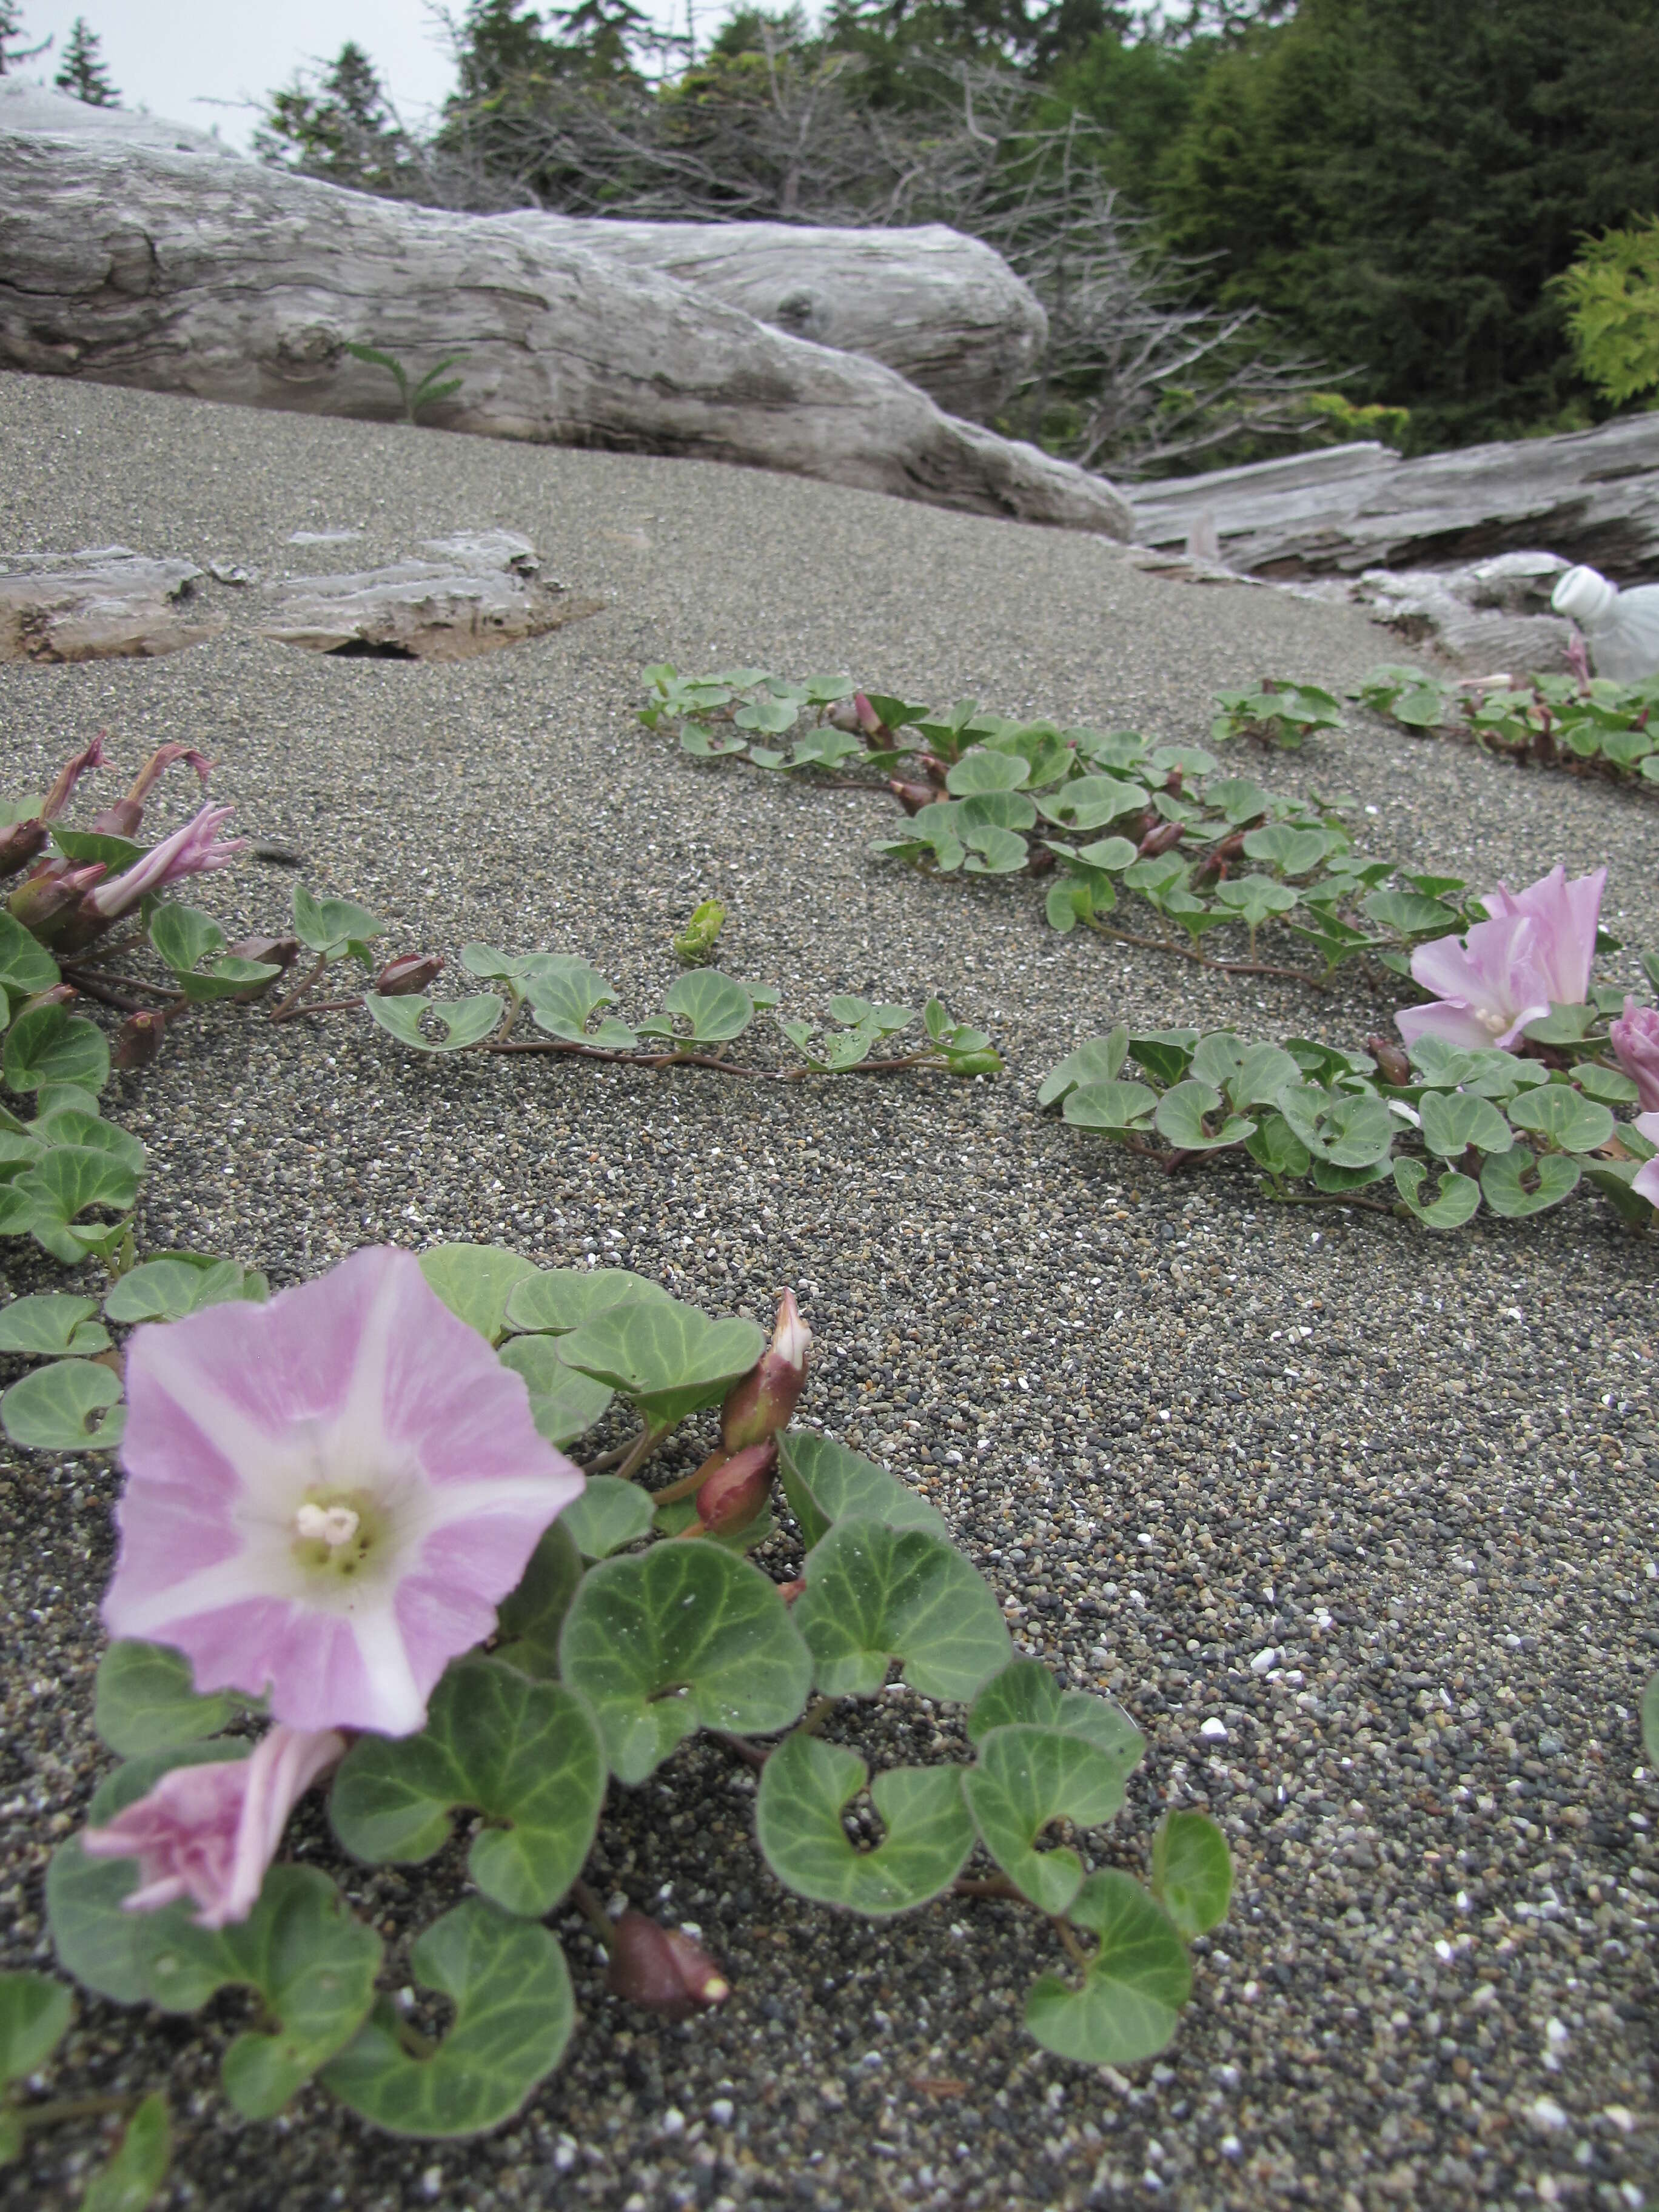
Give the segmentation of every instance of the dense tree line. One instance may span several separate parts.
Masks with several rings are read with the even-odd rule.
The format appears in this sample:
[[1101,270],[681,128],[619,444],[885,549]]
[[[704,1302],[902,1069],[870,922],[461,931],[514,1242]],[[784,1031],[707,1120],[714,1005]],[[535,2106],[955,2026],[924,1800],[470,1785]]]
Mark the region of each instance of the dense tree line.
[[1169,15],[1084,0],[832,0],[819,21],[749,8],[668,36],[627,0],[580,0],[561,10],[523,0],[472,0],[456,26],[457,89],[433,131],[410,134],[391,112],[370,58],[348,46],[327,73],[272,99],[265,154],[361,188],[483,209],[533,203],[574,212],[870,223],[947,220],[996,244],[1037,289],[1055,323],[1054,346],[1008,426],[1101,466],[1200,466],[1282,449],[1286,439],[1396,428],[1414,449],[1588,423],[1610,404],[1576,369],[1559,279],[1590,234],[1659,212],[1659,7],[1643,0],[1204,0]]

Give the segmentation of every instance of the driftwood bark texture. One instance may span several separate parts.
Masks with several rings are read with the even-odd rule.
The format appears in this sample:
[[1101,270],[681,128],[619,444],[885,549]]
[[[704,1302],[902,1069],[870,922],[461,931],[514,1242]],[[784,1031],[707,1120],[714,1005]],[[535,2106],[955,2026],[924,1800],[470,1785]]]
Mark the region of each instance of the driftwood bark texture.
[[464,389],[432,417],[443,427],[501,437],[691,456],[766,467],[985,514],[1127,536],[1128,507],[1103,480],[943,412],[885,366],[786,336],[733,307],[645,270],[627,270],[576,245],[517,235],[495,220],[410,208],[217,156],[15,134],[0,136],[0,365],[255,405],[374,419],[394,413],[388,378],[344,352],[348,340],[372,343],[421,368],[437,354],[465,349]]
[[1034,372],[1046,341],[1048,318],[1037,298],[994,248],[941,225],[882,230],[758,222],[643,222],[515,213],[493,218],[498,227],[529,238],[565,238],[628,266],[653,270],[728,303],[799,338],[881,361],[929,395],[945,412],[982,422],[990,419]]
[[201,607],[197,589],[205,580],[202,570],[186,560],[147,557],[119,545],[62,555],[9,555],[0,563],[0,661],[73,662],[121,657],[155,658],[207,641],[225,629],[225,617]]
[[362,573],[281,579],[263,587],[266,611],[258,632],[274,640],[326,653],[434,661],[465,659],[538,635],[598,611],[602,602],[579,597],[540,574],[540,563],[529,541],[502,531],[427,542],[421,550],[429,556]]
[[1357,444],[1146,487],[1133,500],[1135,539],[1155,547],[1181,545],[1212,523],[1221,560],[1238,570],[1274,580],[1475,562],[1505,552],[1545,548],[1570,562],[1589,562],[1624,584],[1659,576],[1659,413],[1650,413],[1584,432],[1462,449],[1407,460],[1376,444]]

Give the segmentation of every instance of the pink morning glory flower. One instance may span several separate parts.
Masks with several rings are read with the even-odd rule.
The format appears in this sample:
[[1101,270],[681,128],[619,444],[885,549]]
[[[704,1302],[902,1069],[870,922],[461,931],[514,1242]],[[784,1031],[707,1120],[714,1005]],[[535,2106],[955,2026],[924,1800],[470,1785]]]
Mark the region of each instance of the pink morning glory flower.
[[1638,1006],[1632,997],[1626,995],[1622,1017],[1610,1024],[1609,1040],[1621,1067],[1637,1083],[1640,1106],[1650,1112],[1659,1110],[1659,1009]]
[[1587,1000],[1607,871],[1605,867],[1569,883],[1559,864],[1545,878],[1515,894],[1501,883],[1483,902],[1488,915],[1496,921],[1516,915],[1530,917],[1538,927],[1531,948],[1532,962],[1547,985],[1550,1001],[1559,1005],[1580,1005]]
[[1433,1004],[1401,1010],[1395,1023],[1408,1045],[1426,1033],[1460,1047],[1512,1048],[1531,1022],[1547,1016],[1552,1004],[1583,1004],[1587,997],[1606,870],[1569,883],[1559,865],[1549,876],[1515,894],[1501,884],[1484,900],[1490,919],[1472,926],[1462,938],[1449,936],[1420,946],[1411,958],[1411,975],[1436,996]]
[[[1659,1208],[1659,1156],[1644,1164],[1632,1179],[1631,1188],[1656,1208]],[[1633,1125],[1638,1133],[1651,1143],[1659,1145],[1659,1112],[1650,1112],[1637,1116]]]
[[259,1305],[235,1301],[135,1332],[126,1349],[127,1425],[119,1455],[128,1480],[117,1510],[121,1555],[102,1610],[111,1635],[161,1641],[189,1656],[198,1691],[230,1688],[268,1698],[274,1718],[303,1730],[343,1728],[403,1735],[423,1724],[428,1696],[449,1660],[494,1632],[495,1604],[516,1586],[538,1537],[585,1485],[583,1473],[538,1434],[525,1382],[432,1292],[413,1255],[380,1247],[356,1253],[326,1275]]
[[158,892],[187,876],[214,872],[231,864],[246,848],[246,839],[216,842],[217,830],[234,810],[231,805],[204,805],[191,821],[157,844],[125,872],[99,885],[88,896],[86,905],[106,923],[127,912],[150,892]]
[[196,1903],[195,1923],[213,1929],[248,1917],[294,1807],[315,1781],[337,1762],[346,1748],[344,1737],[331,1730],[307,1732],[278,1724],[247,1758],[181,1766],[166,1772],[145,1796],[127,1807],[106,1825],[82,1832],[82,1847],[92,1858],[137,1857],[141,1886],[124,1900],[125,1910],[158,1910],[187,1896]]

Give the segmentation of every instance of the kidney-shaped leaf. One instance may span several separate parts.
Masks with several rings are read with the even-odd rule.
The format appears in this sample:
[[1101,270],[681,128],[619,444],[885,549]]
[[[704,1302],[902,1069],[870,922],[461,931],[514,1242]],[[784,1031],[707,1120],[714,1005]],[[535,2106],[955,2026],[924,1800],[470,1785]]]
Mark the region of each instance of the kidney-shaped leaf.
[[106,1330],[91,1318],[98,1310],[95,1299],[60,1293],[35,1293],[15,1298],[0,1310],[0,1352],[30,1358],[52,1358],[89,1355],[107,1349],[112,1341]]
[[216,1735],[236,1712],[238,1701],[224,1692],[204,1696],[194,1692],[191,1666],[183,1654],[163,1645],[125,1638],[110,1644],[99,1662],[94,1685],[94,1726],[105,1742],[123,1758],[131,1758]]
[[567,1365],[560,1357],[556,1340],[547,1336],[526,1335],[509,1340],[499,1351],[502,1366],[523,1376],[530,1393],[532,1414],[540,1435],[558,1448],[570,1443],[592,1427],[608,1408],[614,1394],[607,1386]]
[[981,1838],[1000,1866],[1030,1901],[1051,1915],[1064,1912],[1081,1887],[1085,1869],[1076,1853],[1064,1846],[1042,1852],[1036,1849],[1036,1838],[1051,1820],[1063,1818],[1089,1828],[1113,1818],[1123,1802],[1126,1771],[1121,1760],[1097,1747],[1081,1735],[1038,1726],[1012,1725],[991,1729],[979,1745],[979,1762],[963,1777],[964,1791]]
[[1091,1039],[1066,1056],[1042,1081],[1036,1097],[1040,1109],[1062,1101],[1072,1090],[1080,1085],[1108,1083],[1117,1079],[1127,1054],[1128,1036],[1127,1026],[1120,1024],[1107,1037]]
[[1233,1875],[1231,1855],[1221,1829],[1206,1815],[1188,1812],[1170,1812],[1164,1816],[1154,1838],[1152,1869],[1152,1889],[1182,1936],[1188,1940],[1206,1933],[1225,1919],[1231,1901]]
[[[669,990],[663,1001],[664,1013],[638,1024],[641,1036],[661,1037],[691,1045],[704,1046],[731,1042],[750,1025],[755,1012],[754,1001],[745,987],[716,970],[704,969],[681,976]],[[684,1031],[676,1028],[677,1018],[689,1025]]]
[[1588,1098],[1569,1085],[1550,1083],[1531,1090],[1509,1104],[1508,1112],[1512,1124],[1540,1134],[1564,1152],[1583,1154],[1595,1152],[1612,1136],[1615,1118],[1607,1107]]
[[[371,991],[363,1000],[368,1011],[379,1025],[406,1046],[428,1054],[455,1053],[479,1042],[498,1025],[506,1003],[494,993],[475,994],[458,1000],[438,1000],[425,995],[383,996]],[[438,1024],[442,1034],[434,1036],[422,1026],[428,1018]]]
[[1487,1099],[1469,1092],[1432,1090],[1424,1091],[1418,1106],[1425,1148],[1445,1160],[1458,1160],[1471,1146],[1492,1155],[1508,1152],[1516,1141],[1503,1115]]
[[62,1983],[47,1975],[20,1971],[0,1973],[0,2084],[26,2078],[42,2065],[69,2026],[72,2002],[70,1990]]
[[505,1310],[511,1291],[517,1283],[536,1273],[532,1261],[499,1247],[467,1243],[438,1245],[418,1255],[422,1271],[430,1288],[457,1316],[494,1344],[499,1343],[506,1329]]
[[671,1294],[653,1279],[623,1268],[540,1269],[515,1282],[506,1304],[507,1326],[516,1331],[557,1335],[568,1333],[615,1306],[645,1300],[672,1303]]
[[1516,1145],[1510,1152],[1498,1154],[1484,1162],[1480,1178],[1480,1191],[1492,1212],[1504,1218],[1525,1218],[1564,1200],[1577,1187],[1583,1172],[1580,1160],[1564,1153],[1533,1154],[1528,1146]]
[[1012,791],[1027,783],[1030,775],[1030,763],[1019,756],[975,747],[964,753],[947,774],[946,787],[955,799],[995,792]]
[[885,1470],[827,1437],[805,1431],[787,1431],[780,1437],[780,1470],[786,1499],[801,1529],[805,1547],[811,1550],[839,1521],[859,1518],[879,1521],[894,1528],[916,1528],[945,1536],[947,1524],[939,1511]]
[[542,1535],[518,1586],[496,1609],[501,1638],[492,1656],[532,1676],[553,1678],[558,1673],[558,1639],[568,1607],[583,1575],[583,1562],[574,1541],[561,1522],[556,1521]]
[[1168,1915],[1133,1877],[1115,1870],[1091,1875],[1069,1911],[1073,1922],[1094,1932],[1100,1940],[1077,1990],[1053,1974],[1039,1977],[1028,1998],[1024,2022],[1036,2041],[1059,2056],[1091,2064],[1131,2065],[1162,2051],[1172,2038],[1191,1987],[1191,1969],[1181,1936]]
[[1437,1195],[1431,1200],[1423,1196],[1428,1172],[1423,1161],[1409,1158],[1396,1158],[1392,1164],[1394,1179],[1401,1200],[1413,1215],[1431,1228],[1449,1231],[1465,1225],[1479,1209],[1481,1186],[1474,1180],[1447,1168],[1441,1175]]
[[[1203,1082],[1188,1079],[1171,1087],[1158,1102],[1154,1122],[1159,1133],[1178,1148],[1192,1152],[1218,1149],[1243,1142],[1255,1132],[1255,1122],[1227,1113],[1221,1094]],[[1206,1127],[1206,1117],[1220,1117],[1222,1126],[1213,1133]]]
[[380,1999],[356,2039],[324,2072],[324,2086],[360,2116],[392,2135],[464,2136],[498,2125],[519,2110],[534,2088],[560,2062],[574,2025],[575,2011],[568,1969],[557,1942],[544,1928],[507,1914],[483,1899],[468,1899],[423,1932],[411,1949],[410,1968],[415,1981],[448,1997],[456,2009],[453,2022],[431,2056],[414,2057],[400,2039],[398,2015],[389,2000]]
[[559,1518],[585,1558],[592,1561],[606,1558],[647,1534],[653,1524],[655,1508],[650,1494],[633,1481],[610,1475],[588,1476],[584,1492],[565,1509]]
[[60,1005],[48,1004],[21,1014],[7,1033],[0,1069],[9,1087],[17,1093],[37,1091],[48,1084],[71,1084],[94,1093],[103,1089],[110,1073],[109,1048],[101,1030],[88,1018],[67,1013]]
[[811,1657],[776,1585],[762,1571],[714,1543],[674,1539],[639,1554],[602,1561],[586,1574],[566,1617],[560,1641],[560,1674],[586,1699],[596,1719],[610,1766],[623,1783],[639,1783],[699,1726],[745,1734],[768,1734],[790,1726],[804,1706],[811,1680]]
[[248,1271],[237,1261],[191,1254],[162,1255],[139,1264],[118,1279],[105,1299],[104,1310],[107,1319],[124,1324],[150,1321],[172,1322],[216,1304],[235,1300],[263,1302],[269,1286],[264,1273]]
[[1126,1712],[1113,1702],[1081,1691],[1063,1691],[1040,1661],[1017,1659],[988,1682],[975,1700],[967,1719],[969,1739],[976,1744],[994,1729],[1013,1725],[1029,1725],[1076,1735],[1115,1761],[1125,1779],[1139,1764],[1145,1752],[1144,1737]]
[[871,1785],[871,1796],[886,1833],[872,1850],[855,1847],[843,1826],[842,1813],[868,1778],[865,1763],[854,1753],[811,1735],[794,1733],[769,1756],[762,1772],[757,1809],[757,1832],[763,1853],[779,1880],[799,1894],[875,1917],[890,1915],[924,1903],[948,1887],[967,1859],[974,1841],[973,1824],[963,1799],[960,1769],[952,1767],[887,1769]]
[[806,1556],[806,1589],[796,1601],[793,1618],[811,1653],[817,1686],[828,1695],[880,1689],[890,1660],[900,1661],[905,1680],[922,1696],[967,1700],[1008,1662],[1010,1636],[993,1592],[964,1557],[943,1538],[920,1529],[896,1530],[870,1520],[849,1520],[835,1526]]
[[486,1818],[468,1853],[467,1869],[480,1890],[507,1911],[537,1919],[553,1909],[580,1873],[596,1830],[605,1785],[605,1765],[595,1729],[579,1698],[557,1685],[534,1680],[489,1658],[474,1657],[447,1668],[430,1700],[427,1726],[416,1735],[393,1739],[368,1735],[358,1737],[337,1775],[330,1797],[330,1819],[343,1845],[360,1860],[418,1863],[430,1858],[449,1838],[453,1812],[468,1807]]
[[1082,1082],[1066,1094],[1062,1117],[1072,1126],[1111,1133],[1145,1127],[1152,1119],[1159,1102],[1158,1095],[1147,1086],[1131,1080],[1121,1079],[1103,1082]]
[[629,1302],[600,1313],[563,1337],[559,1351],[565,1362],[629,1396],[650,1423],[672,1425],[723,1395],[729,1386],[755,1365],[765,1348],[765,1334],[756,1323],[735,1316],[713,1322],[695,1308],[673,1299]]
[[0,1426],[13,1442],[27,1448],[52,1451],[109,1450],[119,1442],[126,1409],[116,1405],[123,1392],[119,1378],[100,1362],[68,1358],[36,1369],[10,1386],[0,1398]]

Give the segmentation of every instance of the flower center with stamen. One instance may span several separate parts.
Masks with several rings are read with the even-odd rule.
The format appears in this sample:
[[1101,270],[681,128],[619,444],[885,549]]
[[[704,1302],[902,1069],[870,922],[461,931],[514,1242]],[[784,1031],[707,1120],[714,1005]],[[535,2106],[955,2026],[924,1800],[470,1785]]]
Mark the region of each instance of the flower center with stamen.
[[308,1570],[347,1579],[360,1572],[385,1529],[371,1494],[362,1491],[314,1488],[307,1492],[295,1513],[295,1557]]
[[1477,1012],[1476,1018],[1480,1024],[1493,1036],[1499,1034],[1506,1025],[1504,1016],[1496,1011],[1485,1010]]

